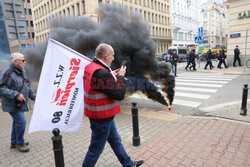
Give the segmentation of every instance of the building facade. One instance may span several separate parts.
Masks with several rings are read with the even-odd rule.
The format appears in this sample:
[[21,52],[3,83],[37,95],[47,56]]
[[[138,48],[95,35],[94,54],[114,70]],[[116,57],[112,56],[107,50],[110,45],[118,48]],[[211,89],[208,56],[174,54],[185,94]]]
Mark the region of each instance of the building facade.
[[121,3],[125,6],[127,6],[128,10],[131,10],[139,12],[145,20],[149,22],[151,27],[151,38],[159,44],[157,49],[157,53],[160,54],[166,52],[168,47],[171,46],[172,35],[171,34],[171,0],[42,0],[33,0],[32,3],[33,17],[35,28],[35,37],[36,42],[41,42],[47,39],[51,28],[51,20],[59,14],[66,15],[83,16],[90,17],[94,21],[98,21],[96,12],[95,11],[98,7],[100,3],[110,3],[114,2]]
[[172,0],[172,31],[173,36],[172,45],[175,46],[186,46],[191,44],[195,44],[195,38],[197,35],[198,31],[198,27],[200,23],[200,16],[199,18],[200,12],[200,0]]
[[10,51],[11,53],[18,52],[19,52],[26,47],[32,44],[34,41],[32,37],[34,34],[34,32],[32,36],[33,29],[32,25],[33,25],[32,19],[31,12],[30,0],[21,0],[17,1],[9,0],[1,0],[2,9],[5,26],[7,36],[9,44]]
[[7,35],[6,31],[5,24],[4,16],[2,10],[2,6],[0,2],[0,62],[4,60],[6,60],[9,58],[6,56],[10,54],[9,44]]
[[227,11],[225,7],[223,5],[215,3],[209,3],[201,5],[201,27],[203,27],[203,46],[205,49],[220,48],[221,46],[225,46],[226,48],[226,40],[228,32],[227,17]]
[[[241,53],[240,55],[243,62],[248,59],[250,59],[250,1],[248,0],[227,0],[227,5],[229,16],[228,22],[229,26],[228,43],[228,52],[229,58],[233,59],[234,51],[234,50],[237,44],[238,45]],[[248,32],[247,34],[247,30],[248,28]]]

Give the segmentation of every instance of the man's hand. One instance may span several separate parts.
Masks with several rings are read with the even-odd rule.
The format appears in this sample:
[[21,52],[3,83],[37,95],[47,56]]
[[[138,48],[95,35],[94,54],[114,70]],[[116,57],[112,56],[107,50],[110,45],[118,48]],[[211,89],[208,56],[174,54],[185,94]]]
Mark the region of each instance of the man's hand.
[[120,76],[119,75],[119,72],[120,68],[117,69],[113,71],[113,72],[116,77]]
[[126,72],[126,66],[121,66],[120,70],[118,72],[118,76],[125,76]]
[[26,99],[25,99],[23,94],[20,94],[17,98],[18,101],[24,101],[25,103]]

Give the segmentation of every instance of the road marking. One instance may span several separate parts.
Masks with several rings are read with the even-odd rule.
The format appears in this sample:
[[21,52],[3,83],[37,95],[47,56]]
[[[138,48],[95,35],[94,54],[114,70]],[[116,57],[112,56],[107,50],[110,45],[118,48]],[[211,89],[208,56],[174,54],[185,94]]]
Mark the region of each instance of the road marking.
[[198,74],[194,73],[182,73],[178,75],[181,76],[211,76],[209,77],[213,76],[214,78],[214,76],[221,77],[227,77],[234,78],[239,76],[237,75],[227,75],[223,74],[219,73],[221,74],[207,73],[196,73]]
[[175,96],[188,97],[200,99],[207,99],[211,96],[209,95],[198,94],[190,93],[176,92],[175,91]]
[[223,78],[212,78],[198,77],[191,77],[193,78],[187,77],[179,77],[178,75],[178,79],[193,79],[206,80],[211,80],[215,81],[213,80],[224,81],[230,81],[233,79]]
[[177,82],[176,85],[192,86],[199,87],[211,87],[218,88],[223,87],[223,85],[215,84],[209,84],[195,83],[191,83],[181,82]]
[[213,81],[199,80],[194,80],[182,79],[176,78],[176,81],[179,82],[179,81],[186,82],[193,82],[206,83],[223,83],[221,84],[229,83],[226,81]]
[[202,102],[197,102],[184,100],[174,99],[173,104],[185,106],[194,107],[198,107],[201,103]]
[[174,89],[179,90],[185,90],[189,91],[202,92],[212,92],[213,93],[217,91],[217,89],[209,89],[199,88],[185,87],[177,87]]

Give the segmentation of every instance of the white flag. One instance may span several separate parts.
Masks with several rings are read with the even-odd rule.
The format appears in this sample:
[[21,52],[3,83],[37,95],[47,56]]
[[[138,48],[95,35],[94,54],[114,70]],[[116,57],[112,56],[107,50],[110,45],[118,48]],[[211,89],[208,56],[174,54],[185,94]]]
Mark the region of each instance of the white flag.
[[34,109],[31,120],[29,128],[29,133],[37,131],[51,131],[55,128],[59,128],[60,131],[69,132],[75,132],[79,131],[82,121],[84,111],[83,80],[84,69],[91,61],[90,59],[73,50],[62,44],[52,39],[49,39],[47,48],[40,77]]

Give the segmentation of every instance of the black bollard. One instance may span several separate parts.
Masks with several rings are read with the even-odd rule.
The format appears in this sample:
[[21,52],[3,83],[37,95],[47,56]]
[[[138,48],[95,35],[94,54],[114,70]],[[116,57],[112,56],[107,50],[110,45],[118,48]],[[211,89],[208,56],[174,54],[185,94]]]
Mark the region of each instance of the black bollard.
[[63,152],[62,137],[63,136],[59,135],[60,131],[58,128],[54,128],[56,129],[53,129],[52,133],[55,135],[51,138],[53,142],[53,148],[54,152],[55,164],[56,167],[64,167],[64,159]]
[[242,105],[240,111],[241,109],[240,115],[242,115],[246,116],[247,114],[247,105],[248,91],[249,87],[248,89],[248,84],[244,84],[243,90],[242,101]]
[[133,105],[131,109],[132,113],[132,117],[133,129],[133,136],[132,138],[134,147],[135,146],[139,146],[140,144],[139,128],[138,115],[138,108],[136,106],[137,103],[132,103],[132,105]]

